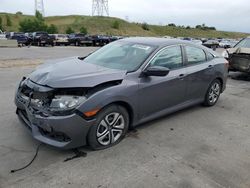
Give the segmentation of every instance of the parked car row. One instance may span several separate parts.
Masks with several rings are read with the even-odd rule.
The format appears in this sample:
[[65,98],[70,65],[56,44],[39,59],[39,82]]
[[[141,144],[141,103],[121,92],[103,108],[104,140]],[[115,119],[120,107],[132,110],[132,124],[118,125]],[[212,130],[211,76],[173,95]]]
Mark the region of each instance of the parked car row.
[[23,46],[33,45],[37,46],[41,46],[50,45],[50,46],[61,45],[68,46],[66,45],[83,46],[81,45],[88,46],[103,46],[109,43],[122,38],[123,37],[117,36],[93,35],[88,35],[80,33],[73,33],[68,35],[66,34],[48,34],[47,32],[40,31],[32,33],[11,32],[6,33],[6,38],[10,39],[14,39],[18,41],[18,45]]
[[240,40],[231,39],[215,38],[198,38],[182,37],[176,37],[179,39],[185,40],[193,42],[197,44],[203,45],[214,50],[217,48],[225,48],[225,49],[234,47],[239,41]]

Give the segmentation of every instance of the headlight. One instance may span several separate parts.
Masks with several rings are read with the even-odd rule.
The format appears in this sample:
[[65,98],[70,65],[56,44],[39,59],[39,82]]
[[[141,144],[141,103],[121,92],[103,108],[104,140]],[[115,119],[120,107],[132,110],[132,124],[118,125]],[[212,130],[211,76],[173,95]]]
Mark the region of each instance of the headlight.
[[55,96],[55,97],[52,101],[50,105],[50,109],[53,111],[61,111],[68,110],[72,109],[76,107],[85,101],[86,101],[86,97],[82,96]]
[[227,59],[229,58],[229,54],[228,54],[227,50],[226,50],[222,52],[222,56]]

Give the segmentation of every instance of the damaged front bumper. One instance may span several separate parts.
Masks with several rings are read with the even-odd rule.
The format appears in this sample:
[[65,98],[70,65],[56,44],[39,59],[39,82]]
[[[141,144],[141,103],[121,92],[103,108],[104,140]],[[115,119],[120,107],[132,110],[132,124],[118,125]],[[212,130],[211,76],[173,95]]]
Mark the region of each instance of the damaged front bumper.
[[27,97],[23,97],[22,93],[18,90],[15,97],[15,103],[17,107],[16,113],[25,126],[30,132],[34,138],[44,143],[63,149],[70,149],[79,147],[87,144],[86,138],[90,127],[95,121],[95,119],[87,120],[80,116],[80,112],[77,111],[71,114],[67,115],[63,115],[57,116],[45,113],[34,108],[30,104],[30,100],[27,99]]
[[232,54],[229,60],[230,66],[230,67],[232,70],[236,70],[242,72],[250,73],[250,55],[242,54]]
[[228,58],[229,64],[229,70],[231,70],[243,72],[250,73],[250,49],[248,48],[230,48],[232,49],[228,49],[227,52],[229,56]]

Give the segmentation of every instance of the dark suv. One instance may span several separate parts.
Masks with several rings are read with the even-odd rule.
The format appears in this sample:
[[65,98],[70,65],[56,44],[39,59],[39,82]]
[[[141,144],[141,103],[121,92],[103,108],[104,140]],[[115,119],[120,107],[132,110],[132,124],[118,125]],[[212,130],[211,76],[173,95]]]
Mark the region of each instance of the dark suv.
[[79,33],[80,34],[70,34],[69,37],[69,44],[72,44],[76,46],[84,45],[89,46],[93,45],[93,38],[87,35]]
[[109,43],[110,43],[111,39],[110,41],[110,37],[102,35],[94,35],[92,36],[93,40],[93,45],[96,46],[103,46]]
[[32,41],[34,45],[41,46],[49,45],[54,46],[54,37],[50,36],[47,32],[34,32],[33,35],[33,41]]
[[9,37],[9,39],[12,39],[17,40],[18,45],[21,46],[25,46],[23,45],[27,46],[31,44],[32,40],[31,38],[27,36],[23,33],[19,32],[20,33],[16,32],[13,32]]

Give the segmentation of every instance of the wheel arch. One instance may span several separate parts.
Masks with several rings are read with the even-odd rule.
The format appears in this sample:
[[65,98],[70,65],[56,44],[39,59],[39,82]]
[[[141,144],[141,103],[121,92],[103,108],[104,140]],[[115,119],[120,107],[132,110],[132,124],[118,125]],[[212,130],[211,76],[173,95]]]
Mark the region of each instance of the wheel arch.
[[124,101],[114,101],[104,106],[103,108],[106,108],[107,106],[114,105],[118,105],[124,107],[128,113],[129,117],[129,127],[130,129],[133,125],[135,115],[134,117],[134,111],[131,105],[128,103]]
[[221,77],[217,77],[212,81],[217,80],[219,80],[221,84],[221,93],[222,91],[223,86],[224,88],[224,83],[222,78]]

